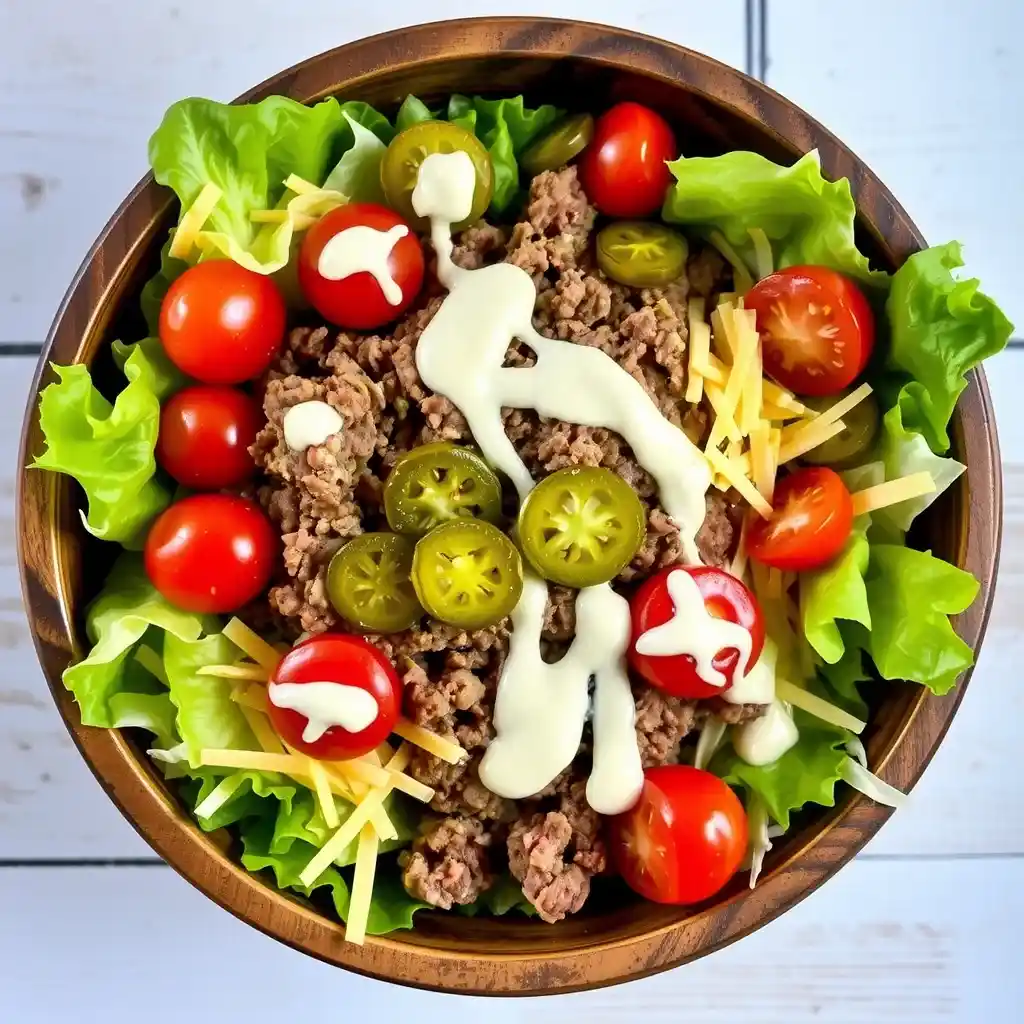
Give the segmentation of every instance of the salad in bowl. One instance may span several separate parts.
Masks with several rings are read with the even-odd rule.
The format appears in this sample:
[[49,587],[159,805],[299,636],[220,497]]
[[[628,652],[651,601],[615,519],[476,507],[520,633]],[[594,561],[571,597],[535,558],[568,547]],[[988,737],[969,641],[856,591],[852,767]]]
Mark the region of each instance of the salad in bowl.
[[814,152],[785,167],[747,150],[695,157],[659,111],[629,99],[591,111],[456,93],[437,105],[409,95],[389,117],[363,102],[327,99],[308,106],[279,95],[241,106],[190,98],[172,106],[149,143],[153,175],[180,200],[180,214],[140,300],[149,334],[113,343],[121,388],[102,395],[84,364],[57,366],[38,409],[45,445],[33,465],[77,479],[88,533],[122,549],[86,614],[90,651],[63,674],[86,726],[147,729],[149,755],[204,830],[230,829],[244,866],[304,895],[326,891],[351,943],[412,925],[419,911],[529,915],[553,924],[581,911],[593,891],[617,876],[643,898],[668,905],[702,905],[742,872],[754,887],[766,854],[802,808],[833,805],[844,785],[894,806],[902,796],[873,773],[860,738],[870,716],[861,683],[907,679],[943,695],[974,657],[948,621],[971,604],[979,587],[972,575],[906,543],[913,522],[965,469],[950,455],[949,422],[970,370],[1005,344],[1012,327],[975,281],[957,280],[957,243],[917,252],[893,275],[872,268],[857,247],[849,183],[825,180]]

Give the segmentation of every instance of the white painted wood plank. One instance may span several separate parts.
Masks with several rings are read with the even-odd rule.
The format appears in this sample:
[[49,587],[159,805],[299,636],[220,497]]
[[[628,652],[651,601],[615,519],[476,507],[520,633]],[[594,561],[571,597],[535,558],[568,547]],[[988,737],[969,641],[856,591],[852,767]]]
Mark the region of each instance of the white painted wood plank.
[[[554,998],[491,1001],[410,991],[340,972],[270,940],[227,915],[168,869],[0,869],[0,900],[8,926],[0,934],[0,985],[10,1017],[31,1024],[57,1024],[82,1019],[83,1008],[100,1008],[107,1024],[127,1024],[143,1014],[146,1024],[179,1024],[184,1018],[269,1024],[307,1012],[323,1017],[328,1007],[345,1006],[347,1019],[470,1022],[483,1013],[495,1024],[563,1024],[576,1021],[601,1024],[621,1021],[784,1024],[898,1024],[1006,1022],[1016,1019],[1024,992],[1013,929],[1024,910],[1024,860],[947,861],[922,866],[905,862],[858,862],[779,921],[715,955],[669,973],[609,989]],[[52,984],[58,963],[60,984]]]
[[711,17],[701,0],[644,0],[625,6],[606,0],[564,0],[556,6],[537,0],[435,0],[430,4],[409,0],[380,4],[309,0],[296,7],[270,0],[154,0],[94,0],[88,4],[56,0],[4,0],[0,5],[0,298],[0,341],[26,342],[44,336],[73,273],[110,214],[147,169],[146,144],[167,106],[182,96],[203,95],[228,100],[281,69],[327,48],[387,29],[460,15],[551,14],[614,23],[663,36],[739,66],[744,53],[743,0],[719,0]]
[[768,22],[768,83],[817,117],[865,160],[893,192],[932,243],[963,240],[969,271],[981,278],[986,290],[1000,301],[1020,331],[1024,331],[1024,295],[1018,281],[1019,241],[1024,230],[1024,198],[1017,184],[1024,145],[1024,5],[1003,0],[901,0],[861,0],[853,17],[820,0],[788,0],[770,4]]
[[[1014,767],[1019,758],[1019,724],[1024,718],[1024,697],[1019,668],[1024,658],[1024,554],[1024,415],[1019,396],[1024,390],[1024,351],[1008,351],[992,362],[990,376],[1007,464],[1007,525],[1000,581],[989,636],[971,688],[946,739],[907,806],[892,818],[863,856],[933,854],[1024,853],[1024,814]],[[0,364],[11,396],[0,409],[0,491],[0,643],[4,654],[0,672],[0,858],[67,857],[133,857],[146,855],[149,850],[116,811],[79,758],[54,710],[36,661],[21,607],[13,545],[13,466],[21,403],[31,378],[31,359],[5,359]]]

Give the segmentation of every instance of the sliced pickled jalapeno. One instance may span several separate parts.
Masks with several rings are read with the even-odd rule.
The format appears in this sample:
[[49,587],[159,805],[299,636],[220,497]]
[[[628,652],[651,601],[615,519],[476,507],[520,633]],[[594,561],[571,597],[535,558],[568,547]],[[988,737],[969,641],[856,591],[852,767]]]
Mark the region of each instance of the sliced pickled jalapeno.
[[362,630],[383,633],[398,632],[411,627],[422,617],[423,611],[410,578],[415,544],[412,538],[394,533],[377,532],[363,534],[349,541],[333,557],[328,568],[327,581],[328,596],[337,613],[348,622]]
[[646,536],[646,519],[643,507],[635,492],[621,477],[607,468],[574,467],[558,471],[541,481],[523,501],[518,520],[518,539],[527,560],[545,578],[570,587],[594,586],[611,580],[629,563]]
[[[828,440],[802,455],[803,461],[816,465],[826,465],[840,468],[852,466],[871,449],[880,427],[880,411],[874,395],[870,394],[842,416],[845,428]],[[809,407],[820,412],[830,407],[848,395],[851,389],[847,389],[842,392],[823,398],[806,397],[802,400]]]
[[620,221],[609,224],[598,233],[596,244],[597,262],[603,272],[614,281],[633,287],[656,287],[665,285],[677,279],[684,273],[688,256],[688,243],[683,235],[661,224],[637,221]]
[[502,494],[498,478],[484,460],[473,450],[444,442],[437,442],[413,448],[397,459],[384,484],[384,506],[388,522],[392,529],[400,533],[422,535],[446,521],[462,517],[478,518],[493,523],[501,516]]
[[439,153],[448,154],[463,150],[470,156],[476,173],[476,182],[471,213],[463,223],[453,226],[457,231],[481,219],[489,204],[493,190],[493,168],[490,155],[482,143],[469,131],[449,122],[427,121],[415,124],[396,135],[387,148],[380,165],[381,183],[388,205],[417,227],[426,227],[427,221],[416,214],[412,204],[412,194],[417,182],[420,167],[429,155]]
[[421,604],[431,616],[451,625],[467,629],[477,629],[492,625],[508,615],[518,602],[523,586],[523,568],[520,553],[506,535],[493,525],[479,520],[457,519],[443,524],[416,542],[412,568],[412,580]]
[[520,164],[525,172],[532,177],[547,170],[556,170],[566,165],[583,151],[593,138],[594,130],[594,120],[591,114],[577,114],[568,116],[555,125],[527,148],[520,158]]

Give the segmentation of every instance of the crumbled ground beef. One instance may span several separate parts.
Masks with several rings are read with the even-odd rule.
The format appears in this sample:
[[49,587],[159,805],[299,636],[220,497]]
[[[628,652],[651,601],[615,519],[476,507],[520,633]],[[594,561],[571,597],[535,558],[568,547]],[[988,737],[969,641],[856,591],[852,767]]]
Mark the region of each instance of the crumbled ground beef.
[[[382,485],[398,455],[429,441],[471,442],[465,418],[446,398],[428,392],[415,367],[415,346],[444,297],[431,272],[422,302],[385,334],[334,333],[323,327],[294,329],[265,382],[266,425],[252,451],[268,480],[259,497],[284,538],[284,556],[268,602],[287,636],[341,627],[326,597],[325,575],[330,556],[351,536],[384,527]],[[493,702],[510,635],[508,621],[468,633],[426,618],[420,626],[399,634],[368,638],[394,662],[404,682],[404,712],[415,722],[461,744],[470,757],[455,767],[417,749],[409,771],[436,791],[432,807],[441,815],[403,856],[405,884],[413,894],[439,908],[472,901],[492,883],[494,845],[504,842],[511,871],[544,920],[555,921],[583,906],[593,876],[607,870],[601,818],[585,802],[588,750],[541,794],[515,805],[490,793],[478,779],[478,764],[493,736]],[[590,242],[596,216],[572,168],[540,174],[532,182],[523,219],[509,229],[480,222],[457,237],[452,259],[466,269],[506,260],[528,271],[538,288],[534,324],[543,335],[604,350],[641,384],[666,417],[698,443],[708,433],[708,412],[683,401],[687,372],[687,299],[695,293],[712,301],[728,282],[722,258],[711,248],[693,252],[684,277],[664,288],[635,290],[610,281],[595,267]],[[568,466],[607,466],[626,481],[646,505],[648,529],[644,544],[618,580],[627,586],[682,560],[680,534],[658,503],[656,486],[620,436],[610,431],[541,418],[529,410],[505,409],[502,416],[507,434],[531,472],[538,477]],[[636,730],[644,766],[674,762],[700,708],[638,684]],[[325,400],[341,413],[345,428],[318,447],[296,454],[284,445],[282,420],[287,407],[312,398]],[[732,555],[743,509],[731,496],[711,490],[697,543],[705,562],[724,565]],[[574,591],[552,585],[543,629],[544,657],[559,658],[575,633]],[[531,365],[535,358],[527,346],[513,342],[506,355],[507,365]],[[755,711],[718,702],[731,721]]]
[[736,704],[730,703],[720,698],[712,698],[706,702],[707,709],[716,715],[729,725],[736,725],[753,720],[760,717],[766,712],[768,705],[748,703],[744,704]]
[[493,872],[490,860],[491,835],[479,820],[466,817],[448,817],[438,822],[430,824],[425,832],[413,842],[411,849],[402,854],[403,883],[413,896],[440,909],[449,909],[455,904],[465,905],[473,902],[493,883]]

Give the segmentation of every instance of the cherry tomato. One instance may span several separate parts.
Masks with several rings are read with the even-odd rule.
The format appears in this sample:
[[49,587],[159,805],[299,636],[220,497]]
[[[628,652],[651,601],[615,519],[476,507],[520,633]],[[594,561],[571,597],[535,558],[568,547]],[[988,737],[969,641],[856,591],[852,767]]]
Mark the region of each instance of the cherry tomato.
[[184,373],[204,383],[217,384],[234,384],[257,377],[265,371],[284,339],[286,313],[284,301],[275,283],[268,277],[249,270],[229,260],[209,260],[190,268],[172,283],[161,305],[159,335],[169,357]]
[[666,162],[678,156],[674,134],[666,121],[651,109],[634,102],[622,102],[611,108],[597,120],[593,140],[579,158],[579,177],[588,197],[605,215],[622,218],[641,218],[654,213],[660,208],[672,179]]
[[751,635],[751,650],[745,671],[751,670],[762,652],[765,633],[762,612],[754,596],[742,581],[724,570],[710,566],[670,567],[647,579],[636,592],[631,602],[632,638],[628,656],[631,667],[654,687],[684,699],[700,699],[719,695],[731,685],[740,654],[736,648],[724,648],[713,659],[713,667],[727,678],[725,687],[708,684],[698,674],[694,657],[685,654],[661,656],[637,653],[636,641],[643,633],[672,619],[676,611],[668,587],[668,577],[674,571],[684,571],[693,577],[709,614],[742,625]]
[[819,396],[832,394],[848,386],[865,368],[873,348],[875,332],[873,315],[865,296],[851,280],[832,270],[819,266],[797,266],[781,270],[762,279],[744,297],[745,307],[755,311],[761,339],[765,371],[785,387],[800,395]]
[[[286,653],[275,669],[268,686],[268,710],[272,724],[283,740],[292,747],[316,759],[333,760],[357,758],[376,748],[389,736],[397,720],[401,703],[401,683],[390,661],[372,645],[360,637],[330,633],[310,638]],[[331,712],[339,710],[353,722],[366,722],[365,726],[351,731],[332,719]],[[303,713],[300,708],[310,709],[310,700],[314,700],[328,714],[322,719]],[[319,690],[308,697],[297,690],[311,685]],[[296,684],[275,692],[275,686],[280,684]],[[352,690],[364,691],[373,701],[359,694],[353,694]]]
[[[363,330],[377,328],[399,317],[416,298],[422,285],[425,265],[422,249],[417,237],[407,223],[396,213],[383,206],[369,203],[350,203],[328,213],[308,230],[300,248],[298,268],[299,283],[306,298],[324,318],[342,327]],[[321,257],[326,248],[328,261],[337,256],[337,265],[325,275]],[[346,251],[338,247],[349,242],[357,258],[346,266]],[[361,232],[336,242],[338,236],[353,229],[370,229]]]
[[832,560],[843,548],[852,530],[853,508],[851,496],[839,475],[828,467],[807,467],[782,479],[775,488],[773,499],[774,509],[771,518],[752,517],[747,534],[749,556],[769,566],[788,571],[801,571],[817,568]]
[[646,769],[639,801],[630,810],[611,819],[611,848],[614,862],[628,885],[645,898],[665,904],[692,904],[710,898],[724,886],[740,867],[747,847],[748,829],[744,807],[728,785],[710,772],[685,765],[666,765]]
[[257,504],[249,499],[221,494],[197,494],[169,506],[153,523],[145,542],[144,561],[147,574],[157,590],[171,603],[185,610],[200,613],[224,613],[236,610],[255,598],[265,589],[269,581],[278,544],[277,536],[269,520]]
[[213,490],[236,487],[254,475],[256,466],[248,451],[263,424],[262,414],[254,399],[238,389],[217,385],[198,385],[184,389],[171,397],[161,410],[159,433],[155,453],[159,464],[180,484],[195,490]]

